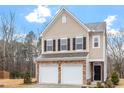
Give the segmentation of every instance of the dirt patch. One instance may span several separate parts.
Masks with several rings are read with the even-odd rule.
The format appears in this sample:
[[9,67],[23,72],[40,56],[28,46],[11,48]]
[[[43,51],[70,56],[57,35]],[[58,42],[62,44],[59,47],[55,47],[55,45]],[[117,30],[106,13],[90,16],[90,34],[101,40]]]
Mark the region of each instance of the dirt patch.
[[116,88],[124,88],[124,79],[120,79],[120,81],[118,85],[117,84]]
[[[9,88],[20,88],[26,85],[24,84],[23,83],[23,79],[0,79],[0,87]],[[36,81],[37,80],[33,78],[32,81],[33,82],[35,82],[31,84],[34,84]]]

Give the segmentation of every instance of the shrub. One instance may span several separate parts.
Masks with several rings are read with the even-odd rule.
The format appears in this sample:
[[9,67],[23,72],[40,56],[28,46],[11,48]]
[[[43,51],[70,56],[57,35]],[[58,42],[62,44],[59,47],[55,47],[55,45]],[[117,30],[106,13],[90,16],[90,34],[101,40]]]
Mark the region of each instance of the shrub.
[[15,71],[13,72],[11,72],[11,78],[15,79],[18,78],[19,78],[19,72]]
[[17,79],[25,77],[24,76],[24,74],[20,72],[15,71],[10,73],[10,77],[13,79]]
[[104,87],[101,82],[97,82],[97,88],[104,88]]
[[32,83],[31,74],[28,72],[24,74],[24,84],[28,84]]
[[24,78],[24,73],[20,73],[20,78]]
[[113,88],[114,87],[112,82],[111,79],[107,79],[105,83],[105,87],[108,88]]
[[113,72],[111,76],[111,80],[114,85],[117,85],[119,82],[119,76],[117,72]]
[[89,80],[91,79],[87,80],[87,85],[91,85],[91,80]]
[[87,86],[81,86],[81,88],[87,88]]

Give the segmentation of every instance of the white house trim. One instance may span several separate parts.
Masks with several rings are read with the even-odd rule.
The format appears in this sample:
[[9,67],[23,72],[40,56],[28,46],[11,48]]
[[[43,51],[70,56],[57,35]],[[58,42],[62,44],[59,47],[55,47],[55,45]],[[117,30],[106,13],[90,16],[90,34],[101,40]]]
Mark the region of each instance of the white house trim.
[[87,31],[91,31],[86,25],[82,23],[73,15],[72,14],[71,12],[64,8],[62,9],[65,9],[67,12],[68,13],[73,17],[71,18],[75,18],[73,19],[78,22],[83,28],[84,26]]
[[62,24],[66,24],[67,22],[67,17],[66,16],[62,16]]
[[37,62],[40,61],[66,61],[75,60],[73,61],[80,60],[86,60],[86,57],[68,57],[56,58],[39,58],[41,57],[37,58],[36,62],[37,60]]
[[[67,44],[68,44],[67,38],[60,38],[60,43],[61,41],[60,46],[60,51],[63,52],[68,51],[68,48],[67,50],[68,46]],[[61,47],[62,43],[61,40],[66,40],[66,50],[62,50],[62,45]]]
[[[92,48],[100,48],[100,36],[98,35],[93,35],[92,38]],[[98,47],[94,47],[94,38],[98,38]]]
[[60,40],[63,39],[69,39],[66,37],[62,38],[60,38]]
[[76,36],[78,37],[74,37],[77,38],[83,38],[83,36]]
[[[59,51],[51,52],[51,54],[62,53],[75,53],[84,52],[88,52],[86,53],[90,52],[86,50],[81,49],[83,50],[77,50],[65,51]],[[42,54],[49,54],[46,52],[42,52]]]
[[83,49],[83,44],[84,40],[83,42],[83,36],[78,36],[80,37],[76,37],[75,39],[82,38],[82,49],[77,49],[76,42],[75,40],[75,51],[82,51]]
[[46,41],[52,41],[54,39],[46,39]]
[[42,34],[46,33],[45,32],[51,25],[55,20],[60,13],[64,10],[71,16],[72,16],[73,19],[83,27],[88,31],[91,31],[87,26],[79,21],[76,17],[71,14],[73,13],[70,13],[67,9],[63,8],[61,8],[58,12],[52,19],[47,26],[43,31]]
[[[47,51],[47,50],[45,52],[49,53],[53,52],[53,39],[46,39],[46,43],[47,41],[52,41],[52,50],[51,51]],[[47,48],[47,46],[45,47]],[[46,45],[47,45],[48,44],[46,44]]]
[[104,59],[89,59],[89,62],[97,61],[104,62]]
[[107,40],[106,42],[107,36],[106,38],[107,34],[106,36],[106,31],[102,34],[104,34],[103,37],[103,53],[104,65],[104,81],[106,81],[107,75],[107,59],[106,48],[106,44]]
[[86,60],[86,78],[88,81],[91,77],[90,66],[89,58],[89,54],[88,53]]
[[[102,80],[102,64],[93,64],[93,82],[103,81]],[[101,72],[101,80],[94,80],[94,66],[100,66],[101,70],[100,74]]]

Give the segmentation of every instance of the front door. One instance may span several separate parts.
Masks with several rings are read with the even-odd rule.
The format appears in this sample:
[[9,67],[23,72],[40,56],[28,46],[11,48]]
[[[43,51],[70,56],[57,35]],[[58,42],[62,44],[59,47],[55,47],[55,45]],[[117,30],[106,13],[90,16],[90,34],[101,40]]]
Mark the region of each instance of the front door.
[[100,81],[101,79],[101,66],[99,65],[94,65],[94,80],[96,81]]

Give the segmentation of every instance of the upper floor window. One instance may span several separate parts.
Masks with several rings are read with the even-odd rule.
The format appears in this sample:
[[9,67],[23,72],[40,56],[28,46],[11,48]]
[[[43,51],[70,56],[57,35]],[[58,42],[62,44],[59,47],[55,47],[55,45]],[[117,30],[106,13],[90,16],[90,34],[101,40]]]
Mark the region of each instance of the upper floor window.
[[66,16],[62,16],[62,22],[63,24],[66,23]]
[[75,48],[76,50],[80,50],[83,49],[83,38],[75,38]]
[[93,48],[100,48],[100,36],[93,36]]
[[47,40],[46,43],[46,51],[53,51],[53,40]]
[[67,50],[67,39],[60,39],[60,49],[61,51],[66,50]]

